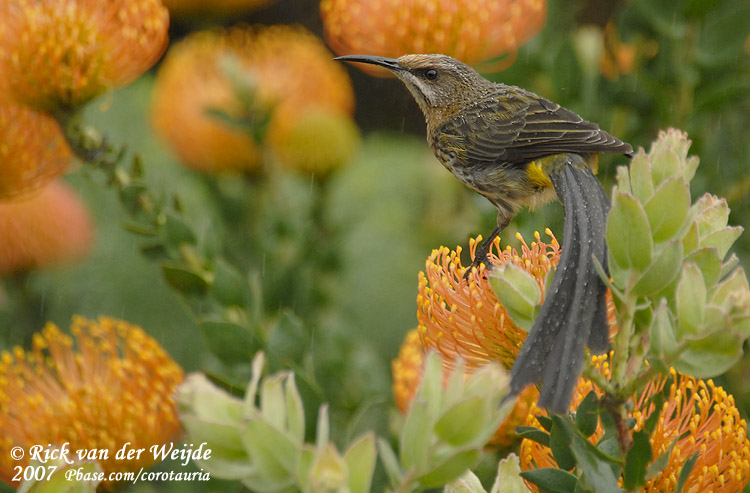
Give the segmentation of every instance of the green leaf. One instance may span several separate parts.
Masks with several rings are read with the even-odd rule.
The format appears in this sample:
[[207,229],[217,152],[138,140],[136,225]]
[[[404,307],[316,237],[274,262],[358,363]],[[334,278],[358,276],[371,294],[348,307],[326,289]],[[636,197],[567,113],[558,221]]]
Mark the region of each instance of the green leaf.
[[677,371],[699,378],[708,378],[715,377],[725,372],[737,362],[742,355],[742,340],[739,335],[723,330],[713,332],[698,340],[688,340],[684,341],[687,347],[679,356],[673,365]]
[[750,290],[750,286],[743,267],[737,267],[726,279],[722,280],[712,291],[711,296],[711,302],[719,305],[726,310],[731,309],[732,305],[730,299],[734,293]]
[[125,185],[119,189],[119,196],[121,203],[128,212],[132,215],[136,215],[141,209],[141,205],[140,201],[143,194],[148,192],[148,188],[144,183],[136,182],[132,182],[131,184]]
[[425,412],[432,417],[437,417],[442,409],[444,392],[443,385],[443,373],[442,360],[439,354],[433,351],[427,355],[422,376],[422,380],[419,386],[414,400],[422,399],[428,406]]
[[679,338],[686,336],[698,334],[702,327],[705,321],[705,309],[707,292],[704,280],[701,272],[697,265],[690,263],[684,265],[681,278],[677,286],[676,299],[677,307],[678,329],[677,334]]
[[669,148],[664,148],[651,152],[650,157],[653,185],[657,187],[669,178],[677,174],[681,168],[681,160],[675,151]]
[[349,475],[348,484],[349,492],[354,493],[369,493],[376,462],[377,454],[374,434],[370,432],[355,440],[349,447],[344,455],[344,460],[347,466]]
[[243,306],[249,293],[249,288],[246,279],[230,264],[223,259],[219,258],[215,262],[213,267],[214,281],[211,287],[211,293],[215,299],[225,306],[230,306],[234,305]]
[[490,493],[528,493],[529,489],[521,478],[521,470],[519,457],[515,453],[510,453],[507,457],[499,461],[497,474]]
[[662,183],[656,190],[653,196],[644,206],[652,232],[654,242],[662,242],[672,239],[682,228],[688,218],[691,204],[689,185],[682,177],[673,177]]
[[685,259],[685,263],[692,263],[698,266],[701,272],[707,288],[709,288],[718,282],[721,271],[721,258],[716,248],[708,248],[704,247],[696,250],[689,254]]
[[720,272],[719,277],[720,280],[726,278],[732,274],[740,263],[739,259],[736,254],[732,253],[729,258],[722,263]]
[[433,488],[440,487],[456,479],[466,471],[477,463],[480,457],[480,450],[472,449],[457,453],[447,458],[440,464],[433,468],[428,472],[418,477],[419,484],[425,488]]
[[555,468],[542,468],[523,471],[520,474],[524,479],[540,487],[544,492],[555,493],[571,493],[575,490],[578,479],[575,475],[563,470]]
[[686,234],[683,238],[683,249],[685,253],[690,253],[699,248],[700,244],[700,239],[698,226],[695,220],[690,226]]
[[743,232],[743,228],[739,226],[733,227],[726,227],[713,232],[704,237],[701,238],[700,243],[701,247],[716,247],[721,258],[723,259],[726,255],[731,247]]
[[378,452],[382,463],[392,485],[396,485],[401,484],[404,474],[399,464],[399,461],[395,453],[388,442],[382,438],[377,438]]
[[285,412],[287,420],[287,428],[292,436],[296,439],[299,444],[304,443],[305,433],[305,425],[304,406],[296,385],[294,373],[290,372],[286,379],[284,391],[285,391]]
[[620,192],[615,195],[614,204],[608,217],[606,233],[607,244],[609,249],[610,259],[619,267],[626,270],[632,267],[639,271],[645,270],[650,265],[653,249],[652,236],[646,213],[640,203],[631,195]]
[[695,452],[691,457],[686,460],[681,469],[678,479],[676,487],[675,493],[681,493],[688,479],[690,474],[696,463],[699,456],[699,452]]
[[250,459],[243,446],[240,433],[241,427],[207,422],[194,416],[181,416],[180,420],[190,439],[199,443],[206,442],[211,451],[211,458],[203,464],[207,470],[217,477],[224,479],[238,480],[248,475],[253,469]]
[[319,408],[316,426],[316,446],[317,452],[321,451],[329,444],[330,436],[330,424],[328,414],[328,404],[322,404]]
[[536,279],[526,271],[512,263],[506,263],[499,268],[494,269],[490,275],[490,284],[510,317],[517,325],[526,331],[530,330],[536,315],[537,307],[541,302],[542,292]]
[[297,485],[300,490],[305,492],[310,491],[311,487],[309,482],[313,465],[316,459],[316,449],[309,445],[305,445],[302,449],[297,469]]
[[674,325],[671,318],[671,312],[668,308],[666,299],[662,298],[659,305],[655,311],[650,327],[649,338],[651,353],[659,357],[669,357],[676,353],[678,346]]
[[263,347],[255,332],[247,327],[230,322],[219,320],[203,320],[198,324],[208,345],[209,350],[223,362],[231,365],[249,362],[254,354]]
[[130,173],[132,178],[142,178],[144,175],[144,168],[143,161],[140,155],[135,155],[131,162],[131,168]]
[[633,489],[645,485],[645,476],[647,466],[653,458],[653,453],[651,448],[649,435],[643,431],[635,431],[633,434],[633,444],[626,454],[626,460],[623,472],[623,483],[626,489]]
[[454,405],[460,401],[466,393],[466,376],[465,363],[463,359],[459,358],[455,363],[453,370],[448,379],[448,383],[443,392],[445,406],[450,406]]
[[285,398],[283,384],[287,377],[287,374],[282,372],[265,378],[261,384],[260,391],[260,411],[265,421],[269,424],[280,430],[286,430],[287,421],[286,416],[286,400]]
[[[628,166],[618,166],[616,170],[617,190],[623,191],[629,193],[633,193],[631,185],[630,171]],[[639,152],[633,159],[633,161],[641,155]],[[649,172],[649,181],[650,179],[650,170]],[[631,168],[632,166],[632,160],[631,162]]]
[[427,466],[431,447],[430,445],[433,437],[432,420],[428,411],[429,407],[427,402],[418,396],[414,398],[408,411],[404,425],[401,433],[400,446],[400,452],[401,464],[405,470],[413,469],[420,471],[424,471]]
[[681,241],[677,240],[673,240],[664,244],[662,250],[644,273],[640,277],[630,291],[636,296],[653,296],[660,292],[670,285],[677,277],[682,269],[683,259],[683,245]]
[[474,444],[478,437],[483,438],[483,432],[487,427],[489,421],[484,400],[480,397],[473,397],[465,400],[453,406],[442,415],[434,427],[435,434],[442,440],[452,446],[457,447],[472,445],[481,446],[482,443]]
[[591,436],[596,430],[598,422],[600,410],[598,398],[594,391],[590,391],[579,405],[576,411],[575,419],[575,423],[578,428],[585,437]]
[[140,249],[142,255],[151,260],[157,261],[167,259],[169,256],[165,246],[160,242],[145,245],[141,246]]
[[714,232],[722,229],[727,226],[730,212],[726,199],[720,198],[709,194],[705,194],[699,198],[693,206],[699,236],[703,238]]
[[305,328],[302,321],[290,310],[283,310],[278,316],[276,323],[271,330],[267,344],[268,348],[269,358],[273,357],[279,359],[278,364],[282,366],[290,367],[294,367],[302,362],[310,343],[310,337]]
[[554,423],[550,435],[550,449],[557,464],[560,469],[571,471],[576,465],[576,461],[571,448],[571,435],[565,421],[568,419],[554,414],[552,417]]
[[126,221],[121,221],[121,227],[127,231],[134,234],[147,237],[154,237],[158,235],[158,233],[154,227],[150,224],[143,224],[134,222]]
[[183,219],[173,214],[167,214],[166,217],[164,227],[164,236],[168,246],[178,246],[185,243],[190,244],[196,244],[196,238],[192,230],[183,220]]
[[596,445],[596,449],[602,453],[605,454],[613,460],[617,461],[623,456],[618,437],[618,430],[610,413],[605,412],[600,414],[600,422],[605,432]]
[[548,416],[543,415],[539,415],[538,417],[537,415],[537,420],[543,429],[549,432],[551,430],[553,423],[552,419]]
[[209,283],[202,275],[202,274],[187,268],[176,262],[166,261],[161,264],[162,274],[167,282],[171,287],[184,294],[201,294],[206,292],[209,287]]
[[645,203],[654,195],[654,187],[651,174],[651,166],[647,157],[644,153],[640,152],[632,158],[629,168],[630,172],[630,183],[632,187],[632,193],[641,203]]
[[541,444],[546,447],[549,447],[550,441],[550,434],[540,429],[535,427],[525,426],[520,426],[515,429],[516,434],[517,434],[523,439],[528,439]]
[[348,468],[345,462],[333,444],[328,443],[320,450],[316,450],[315,459],[309,470],[308,483],[311,491],[342,491],[347,483]]
[[590,489],[598,493],[621,493],[623,490],[617,486],[618,483],[610,463],[602,458],[603,454],[584,438],[577,435],[573,435],[571,448],[575,457],[579,469],[583,474],[584,482],[588,485]]
[[469,470],[455,480],[447,484],[443,490],[443,493],[487,493],[482,486],[481,482],[474,473]]
[[268,423],[260,419],[255,419],[248,422],[245,429],[242,433],[242,438],[244,446],[253,463],[261,473],[263,477],[283,485],[286,484],[290,485],[294,483],[294,474],[297,468],[299,458],[301,454],[301,450],[287,434],[277,429]]

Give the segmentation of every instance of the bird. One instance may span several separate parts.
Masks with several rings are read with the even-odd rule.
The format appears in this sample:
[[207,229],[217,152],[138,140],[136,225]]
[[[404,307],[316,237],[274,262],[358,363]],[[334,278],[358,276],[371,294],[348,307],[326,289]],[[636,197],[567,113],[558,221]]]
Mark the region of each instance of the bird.
[[606,286],[597,269],[597,263],[608,276],[605,230],[610,201],[596,176],[599,153],[614,153],[632,157],[633,147],[562,106],[524,89],[487,80],[471,67],[449,56],[440,54],[408,54],[397,58],[368,55],[343,55],[333,60],[370,64],[387,69],[406,86],[423,112],[426,122],[428,143],[440,163],[467,186],[487,198],[497,208],[497,226],[479,246],[469,272],[484,264],[488,269],[487,255],[494,240],[523,206],[531,209],[557,198],[564,206],[565,220],[561,257],[541,308],[511,369],[510,396],[519,394],[527,385],[541,385],[538,405],[553,413],[567,413],[582,368],[586,345],[592,353],[603,353],[609,348],[609,328],[607,320]]

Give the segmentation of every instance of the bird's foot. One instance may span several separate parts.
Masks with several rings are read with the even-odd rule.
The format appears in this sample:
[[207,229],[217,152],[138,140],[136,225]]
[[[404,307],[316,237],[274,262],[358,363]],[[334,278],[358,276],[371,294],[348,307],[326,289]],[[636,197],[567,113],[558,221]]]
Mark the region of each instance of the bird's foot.
[[488,259],[486,254],[482,255],[476,255],[472,263],[464,272],[463,279],[468,282],[471,273],[474,273],[474,277],[482,275],[486,276],[493,267],[493,265]]

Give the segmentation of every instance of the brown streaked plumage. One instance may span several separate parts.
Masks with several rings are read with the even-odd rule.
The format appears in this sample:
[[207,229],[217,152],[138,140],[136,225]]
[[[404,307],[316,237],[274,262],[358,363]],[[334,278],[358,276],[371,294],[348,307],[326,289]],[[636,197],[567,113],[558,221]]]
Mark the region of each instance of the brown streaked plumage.
[[470,67],[448,56],[435,54],[411,54],[396,59],[364,55],[342,56],[336,60],[374,64],[387,68],[407,86],[425,115],[428,141],[438,160],[462,182],[488,199],[498,210],[497,227],[478,249],[474,266],[485,260],[488,249],[494,238],[523,206],[532,208],[556,197],[563,203],[566,213],[563,254],[541,310],[512,370],[511,391],[515,394],[531,383],[543,383],[539,403],[554,412],[566,412],[581,366],[586,344],[592,351],[603,352],[608,345],[605,298],[606,288],[596,272],[595,260],[608,269],[604,230],[610,202],[595,176],[599,152],[632,155],[632,147],[569,110],[524,89],[488,81]]

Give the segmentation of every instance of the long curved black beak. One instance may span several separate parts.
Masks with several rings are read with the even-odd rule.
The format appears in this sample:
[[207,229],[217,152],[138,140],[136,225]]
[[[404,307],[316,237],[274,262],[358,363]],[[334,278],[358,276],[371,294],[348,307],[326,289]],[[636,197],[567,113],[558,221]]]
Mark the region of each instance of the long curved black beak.
[[403,67],[399,63],[397,59],[370,55],[346,55],[334,58],[333,60],[342,61],[365,63],[380,66],[388,69],[392,71],[396,71],[403,70]]

